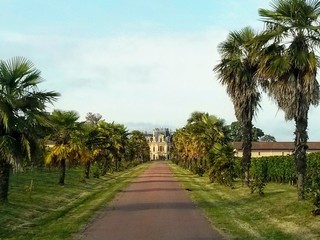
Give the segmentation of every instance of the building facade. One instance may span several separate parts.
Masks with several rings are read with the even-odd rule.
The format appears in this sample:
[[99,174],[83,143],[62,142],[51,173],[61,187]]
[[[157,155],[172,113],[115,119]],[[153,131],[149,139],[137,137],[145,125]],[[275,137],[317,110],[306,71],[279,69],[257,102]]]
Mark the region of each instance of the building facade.
[[[294,148],[294,142],[252,142],[252,157],[276,156],[283,156],[293,154]],[[308,146],[307,153],[320,151],[320,142],[308,142],[307,144]],[[242,149],[242,142],[234,142],[233,144],[235,155],[236,156],[241,157],[243,156]]]
[[170,151],[172,144],[172,132],[167,128],[155,128],[152,134],[146,134],[146,138],[148,142],[150,149],[150,159],[153,160],[168,160],[169,158]]

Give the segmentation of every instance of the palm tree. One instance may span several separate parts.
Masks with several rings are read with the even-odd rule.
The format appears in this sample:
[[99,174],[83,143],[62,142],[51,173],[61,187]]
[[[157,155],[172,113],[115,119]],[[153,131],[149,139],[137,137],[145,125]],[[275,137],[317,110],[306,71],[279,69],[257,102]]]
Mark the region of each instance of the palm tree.
[[54,129],[54,133],[49,136],[50,140],[54,140],[55,144],[49,151],[47,155],[45,160],[47,164],[55,164],[60,165],[61,173],[60,172],[59,183],[60,185],[64,185],[65,181],[66,165],[67,160],[71,161],[79,158],[79,151],[81,146],[77,144],[73,144],[72,140],[72,136],[75,131],[79,130],[80,124],[76,121],[79,119],[79,115],[74,111],[68,111],[54,110],[51,115],[51,120],[53,123]]
[[150,159],[150,148],[146,139],[146,138],[142,132],[135,130],[133,131],[132,131],[128,140],[128,145],[127,150],[131,152],[129,152],[130,160],[138,160],[142,162],[149,161]]
[[120,161],[124,158],[125,152],[125,148],[127,144],[128,136],[129,135],[127,130],[124,125],[120,124],[117,124],[113,122],[112,123],[108,123],[104,121],[99,121],[98,126],[99,131],[101,131],[101,135],[104,139],[105,143],[103,149],[104,147],[105,162],[103,168],[102,174],[104,175],[105,174],[109,164],[109,160],[112,159],[114,163],[115,170],[118,171]]
[[99,158],[103,156],[105,146],[107,142],[105,136],[102,134],[97,125],[98,122],[94,123],[85,122],[76,136],[75,139],[76,142],[80,148],[80,161],[84,163],[85,165],[84,177],[88,179],[90,174],[90,168],[92,163]]
[[272,10],[260,9],[259,13],[266,25],[266,30],[258,39],[266,44],[261,54],[261,57],[259,69],[259,73],[263,78],[268,79],[266,86],[270,96],[274,98],[278,105],[284,112],[286,120],[294,120],[296,125],[295,134],[295,147],[294,151],[297,174],[298,199],[304,199],[304,178],[306,171],[306,156],[308,133],[307,135],[308,117],[308,112],[311,105],[318,105],[320,97],[319,90],[319,84],[316,78],[317,68],[319,65],[319,59],[315,52],[319,46],[320,40],[319,36],[320,30],[319,20],[320,10],[320,1],[314,0],[277,0],[272,2],[271,6]]
[[228,137],[228,128],[224,125],[224,121],[214,116],[207,113],[199,112],[195,112],[191,114],[191,117],[186,121],[188,122],[186,126],[178,130],[174,133],[173,140],[172,155],[173,153],[175,162],[183,165],[183,167],[188,168],[201,174],[203,173],[208,165],[209,153],[215,146],[217,144],[223,145],[228,145],[230,139]]
[[239,31],[230,32],[226,41],[222,42],[219,46],[219,51],[221,56],[221,60],[219,64],[215,66],[214,71],[218,72],[218,79],[222,85],[226,86],[228,95],[229,95],[233,103],[236,117],[242,126],[243,153],[242,164],[242,168],[245,175],[245,180],[248,185],[249,183],[249,169],[251,164],[252,128],[252,121],[261,100],[261,95],[258,89],[257,66],[256,55],[257,45],[252,43],[257,35],[251,28],[247,27]]
[[31,61],[22,57],[16,57],[6,61],[0,61],[0,203],[8,201],[8,191],[10,166],[26,158],[31,159],[31,142],[38,137],[34,135],[37,126],[47,124],[47,115],[45,112],[46,104],[55,101],[59,94],[55,92],[40,91],[37,86],[42,80],[40,71],[36,69]]
[[125,151],[125,146],[126,148],[129,133],[125,126],[121,124],[117,124],[113,123],[110,125],[112,130],[111,138],[109,139],[111,144],[111,153],[115,162],[115,168],[117,172],[119,169],[119,165],[121,160],[123,159]]

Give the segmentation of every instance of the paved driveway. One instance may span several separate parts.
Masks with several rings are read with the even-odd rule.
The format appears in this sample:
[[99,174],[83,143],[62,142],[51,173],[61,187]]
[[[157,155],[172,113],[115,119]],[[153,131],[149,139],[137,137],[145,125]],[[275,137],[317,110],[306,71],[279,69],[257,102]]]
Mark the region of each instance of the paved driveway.
[[192,239],[196,240],[223,239],[221,235],[213,229],[208,221],[199,209],[198,210],[188,196],[186,192],[177,181],[171,172],[166,162],[153,162],[150,167],[131,183],[127,189],[120,193],[107,209],[85,230],[81,239],[86,240],[90,239],[125,240],[187,240]]

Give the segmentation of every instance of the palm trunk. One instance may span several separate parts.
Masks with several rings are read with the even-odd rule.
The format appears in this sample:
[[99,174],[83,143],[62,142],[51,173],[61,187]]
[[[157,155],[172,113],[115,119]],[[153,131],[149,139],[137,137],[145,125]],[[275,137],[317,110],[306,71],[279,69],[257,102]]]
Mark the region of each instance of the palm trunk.
[[85,168],[84,177],[88,179],[89,179],[90,175],[89,177],[90,173],[91,161],[87,161],[85,164]]
[[120,168],[120,162],[122,159],[120,154],[117,154],[115,158],[115,166],[116,170],[115,168],[116,172],[118,172]]
[[10,165],[6,160],[2,159],[0,159],[0,203],[4,203],[8,202],[9,180],[10,170]]
[[242,148],[243,152],[242,163],[242,168],[244,175],[244,181],[249,187],[250,179],[250,174],[251,158],[252,138],[252,122],[250,121],[248,121],[243,124],[243,143]]
[[119,166],[118,162],[118,158],[115,158],[115,171],[118,172],[118,164]]
[[108,160],[107,157],[103,163],[103,165],[101,173],[102,176],[105,176],[107,172],[108,168]]
[[106,156],[104,160],[102,169],[101,174],[103,176],[105,176],[106,175],[108,170],[109,170],[112,163],[112,159],[111,161],[110,156]]
[[304,116],[295,119],[296,124],[295,137],[295,144],[294,155],[295,163],[297,174],[297,183],[298,199],[301,200],[305,199],[305,190],[304,185],[305,175],[307,167],[307,162],[306,151],[308,147],[307,144],[308,135],[307,132],[307,126],[308,124],[307,119],[308,111],[307,111],[303,114]]
[[64,159],[62,159],[60,165],[61,170],[60,174],[59,183],[60,185],[64,185],[65,184],[65,180],[66,166],[66,160]]

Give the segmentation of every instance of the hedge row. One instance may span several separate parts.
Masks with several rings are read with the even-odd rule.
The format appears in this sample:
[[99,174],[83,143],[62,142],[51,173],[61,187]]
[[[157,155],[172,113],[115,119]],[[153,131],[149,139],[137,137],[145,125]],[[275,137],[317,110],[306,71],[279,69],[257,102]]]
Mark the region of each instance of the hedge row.
[[[296,181],[296,171],[294,161],[294,155],[288,155],[286,156],[273,156],[256,158],[252,158],[251,163],[251,176],[254,178],[260,177],[266,178],[267,182],[288,183],[293,185]],[[307,155],[307,178],[320,174],[320,151],[315,153],[311,153]]]
[[286,156],[275,156],[256,158],[252,158],[251,169],[251,175],[253,178],[261,176],[266,177],[267,182],[287,183],[291,184],[295,182],[296,176],[296,172],[294,163],[294,159],[292,155]]

